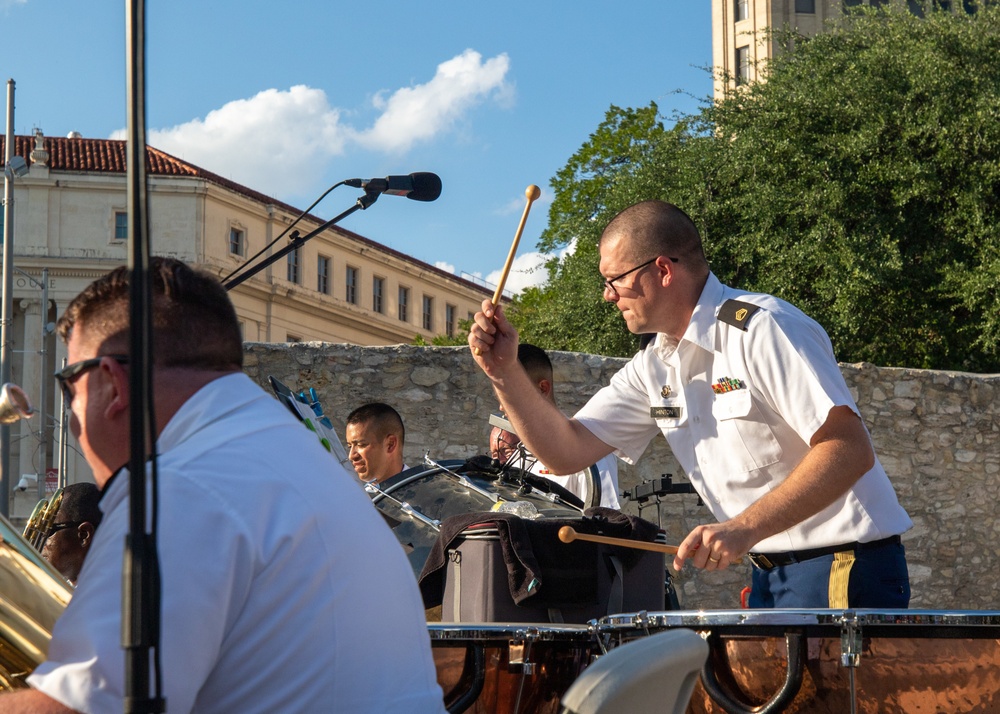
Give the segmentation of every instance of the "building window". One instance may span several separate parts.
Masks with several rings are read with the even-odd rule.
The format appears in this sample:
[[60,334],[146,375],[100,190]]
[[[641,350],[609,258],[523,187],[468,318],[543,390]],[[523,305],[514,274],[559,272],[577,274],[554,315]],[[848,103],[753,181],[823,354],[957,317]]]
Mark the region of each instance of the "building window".
[[736,48],[736,75],[735,77],[737,85],[745,85],[749,83],[750,79],[750,69],[749,46],[744,46]]
[[400,286],[398,290],[398,319],[404,322],[408,322],[408,313],[409,295],[410,291],[409,288]]
[[795,12],[801,14],[815,14],[815,0],[795,0]]
[[385,279],[381,277],[373,277],[372,307],[373,311],[380,313],[384,312],[383,300]]
[[297,248],[288,254],[287,263],[287,281],[294,283],[299,283],[300,277],[300,254],[301,248]]
[[115,211],[114,241],[126,241],[128,238],[128,216],[127,212]]
[[433,298],[424,294],[423,299],[422,322],[423,329],[430,331],[433,329]]
[[749,18],[749,0],[735,0],[735,21],[738,22]]
[[321,293],[326,294],[330,294],[330,283],[329,279],[330,273],[330,258],[325,256],[319,255],[317,265],[317,290]]
[[246,236],[245,231],[237,227],[230,227],[229,236],[229,255],[242,256],[246,256]]
[[859,6],[862,4],[862,0],[843,0],[844,9],[846,10],[850,8]]
[[454,337],[456,326],[456,307],[446,303],[446,333],[448,337]]
[[345,300],[350,303],[357,304],[357,293],[358,269],[347,265],[345,275]]

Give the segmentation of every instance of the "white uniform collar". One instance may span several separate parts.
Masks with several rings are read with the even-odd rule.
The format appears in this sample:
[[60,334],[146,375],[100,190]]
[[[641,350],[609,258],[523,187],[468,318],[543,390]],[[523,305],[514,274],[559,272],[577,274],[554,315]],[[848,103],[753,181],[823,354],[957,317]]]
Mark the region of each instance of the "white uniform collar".
[[[718,308],[722,301],[725,287],[714,274],[710,272],[681,341],[692,343],[709,352],[713,351],[715,344],[716,325]],[[670,337],[663,333],[658,333],[654,345],[657,354],[664,362],[674,353],[678,345]]]

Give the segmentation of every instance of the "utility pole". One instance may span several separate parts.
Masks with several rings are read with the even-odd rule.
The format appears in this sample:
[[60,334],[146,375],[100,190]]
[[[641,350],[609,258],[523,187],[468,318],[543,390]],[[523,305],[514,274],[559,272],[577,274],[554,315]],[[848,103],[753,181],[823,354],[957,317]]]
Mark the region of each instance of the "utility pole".
[[[2,283],[2,316],[0,316],[0,384],[10,383],[11,378],[11,336],[13,277],[12,265],[13,253],[13,171],[10,166],[14,155],[14,102],[15,82],[10,78],[7,83],[7,107],[4,170],[4,217]],[[10,465],[10,424],[0,423],[0,515],[8,518],[11,482]]]

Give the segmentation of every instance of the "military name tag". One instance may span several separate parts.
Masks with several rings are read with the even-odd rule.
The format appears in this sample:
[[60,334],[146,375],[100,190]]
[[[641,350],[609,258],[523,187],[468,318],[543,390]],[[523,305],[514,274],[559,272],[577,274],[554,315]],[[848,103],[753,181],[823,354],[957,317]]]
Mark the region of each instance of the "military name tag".
[[678,419],[681,415],[681,407],[663,406],[652,406],[650,409],[650,414],[652,418],[657,419],[669,418],[670,419]]

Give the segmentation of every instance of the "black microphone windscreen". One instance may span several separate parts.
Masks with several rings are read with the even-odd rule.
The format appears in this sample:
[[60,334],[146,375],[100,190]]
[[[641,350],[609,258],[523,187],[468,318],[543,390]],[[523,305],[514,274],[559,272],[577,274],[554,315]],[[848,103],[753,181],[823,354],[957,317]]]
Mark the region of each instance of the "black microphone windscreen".
[[436,200],[440,196],[442,188],[442,183],[439,176],[430,172],[418,172],[409,174],[413,184],[413,189],[405,196],[413,200],[430,202]]

